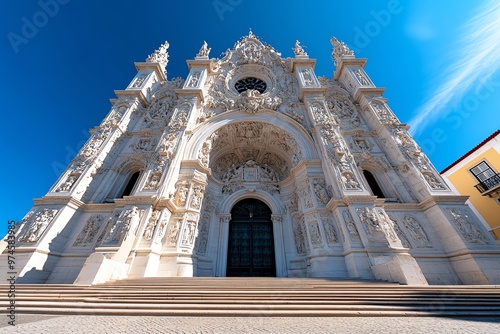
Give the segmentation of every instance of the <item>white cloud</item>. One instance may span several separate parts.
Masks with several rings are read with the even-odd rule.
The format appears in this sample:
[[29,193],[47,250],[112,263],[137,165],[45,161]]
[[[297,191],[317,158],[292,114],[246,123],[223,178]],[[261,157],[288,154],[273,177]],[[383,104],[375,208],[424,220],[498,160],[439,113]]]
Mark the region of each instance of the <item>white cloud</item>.
[[484,82],[500,68],[500,2],[496,0],[488,0],[483,6],[465,25],[462,37],[459,42],[457,50],[453,50],[457,60],[447,71],[444,79],[433,94],[431,98],[417,110],[416,114],[409,123],[413,134],[421,132],[429,122],[436,120],[439,116],[444,116],[450,111],[450,107],[458,102],[474,84]]

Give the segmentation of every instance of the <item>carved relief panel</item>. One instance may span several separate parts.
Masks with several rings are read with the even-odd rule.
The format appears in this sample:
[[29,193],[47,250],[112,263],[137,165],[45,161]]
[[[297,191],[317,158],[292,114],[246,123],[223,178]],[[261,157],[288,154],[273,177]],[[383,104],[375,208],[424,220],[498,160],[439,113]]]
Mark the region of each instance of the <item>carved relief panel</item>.
[[106,220],[106,218],[104,215],[100,215],[92,215],[87,221],[80,233],[79,233],[72,246],[75,247],[87,247],[93,245],[98,233]]
[[459,231],[463,237],[468,243],[480,245],[489,244],[491,243],[490,237],[485,234],[479,226],[477,220],[474,219],[472,214],[468,210],[460,208],[454,209],[447,209],[448,212]]
[[102,242],[102,246],[118,246],[125,240],[130,237],[135,237],[138,229],[141,218],[144,213],[144,210],[140,210],[135,205],[129,209],[118,212],[120,211],[115,212],[113,216],[109,218],[107,228],[104,232]]
[[59,210],[53,209],[41,209],[34,214],[30,216],[26,221],[18,237],[18,242],[34,243],[38,241],[41,237],[47,228],[53,220],[58,211]]

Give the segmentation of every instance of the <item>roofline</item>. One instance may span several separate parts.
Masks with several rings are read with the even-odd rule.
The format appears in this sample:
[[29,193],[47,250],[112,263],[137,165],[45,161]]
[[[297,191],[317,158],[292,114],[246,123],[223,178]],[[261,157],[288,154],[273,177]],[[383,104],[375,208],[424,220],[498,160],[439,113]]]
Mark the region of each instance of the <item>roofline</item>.
[[479,144],[473,148],[454,162],[440,172],[440,174],[443,174],[455,166],[473,153],[479,149],[495,137],[500,134],[500,129],[499,129],[484,140]]

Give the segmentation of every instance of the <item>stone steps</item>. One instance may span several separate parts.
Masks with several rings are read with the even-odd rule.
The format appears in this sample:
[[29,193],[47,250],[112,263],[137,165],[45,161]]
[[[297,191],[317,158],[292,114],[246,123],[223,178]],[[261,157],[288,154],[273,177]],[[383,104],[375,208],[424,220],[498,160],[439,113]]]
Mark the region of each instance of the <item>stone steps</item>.
[[[144,278],[120,280],[93,286],[71,285],[31,285],[17,284],[16,289],[16,313],[55,314],[133,315],[212,316],[409,316],[500,316],[500,286],[406,286],[383,282],[321,279],[269,278]],[[7,285],[0,285],[0,301],[7,304]]]

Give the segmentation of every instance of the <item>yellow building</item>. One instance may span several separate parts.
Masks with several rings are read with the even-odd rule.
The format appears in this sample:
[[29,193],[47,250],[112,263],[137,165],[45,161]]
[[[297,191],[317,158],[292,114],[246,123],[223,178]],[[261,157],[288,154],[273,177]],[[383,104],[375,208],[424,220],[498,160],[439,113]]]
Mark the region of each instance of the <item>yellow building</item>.
[[470,202],[471,206],[480,216],[483,222],[497,238],[500,238],[500,135],[500,130],[497,131],[442,171],[441,174],[451,187],[455,187],[460,194],[470,196]]

